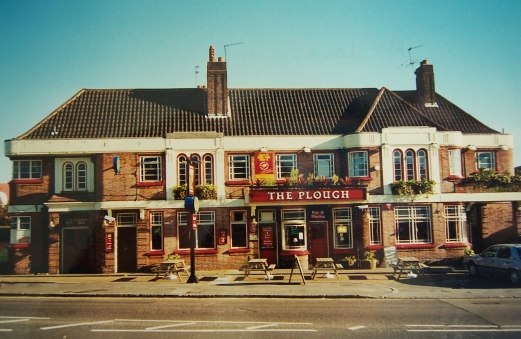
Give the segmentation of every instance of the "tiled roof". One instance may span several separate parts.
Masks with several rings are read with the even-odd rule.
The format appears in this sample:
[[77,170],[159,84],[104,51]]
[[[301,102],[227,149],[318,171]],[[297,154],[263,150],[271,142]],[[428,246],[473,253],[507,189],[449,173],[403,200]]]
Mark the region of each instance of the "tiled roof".
[[226,136],[259,135],[316,135],[345,134],[370,131],[377,132],[386,127],[397,126],[426,126],[435,127],[439,130],[457,130],[466,133],[499,133],[483,124],[438,94],[438,107],[425,107],[420,103],[415,91],[392,92],[384,87],[380,90],[372,88],[348,89],[229,89],[230,118],[209,118],[205,116],[206,89],[129,89],[113,90],[83,89],[42,121],[17,139],[41,139],[155,137],[164,137],[167,133],[180,132],[221,132]]

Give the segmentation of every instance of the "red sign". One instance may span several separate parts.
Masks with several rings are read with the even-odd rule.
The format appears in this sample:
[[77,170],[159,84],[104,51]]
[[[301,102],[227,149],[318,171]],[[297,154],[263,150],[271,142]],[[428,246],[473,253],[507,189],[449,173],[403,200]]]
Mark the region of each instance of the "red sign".
[[114,233],[106,233],[105,242],[105,250],[108,254],[108,252],[113,252],[114,250]]
[[[191,226],[193,230],[197,230],[197,214],[195,213],[189,213],[188,222],[188,226]],[[191,219],[190,217],[191,214]]]
[[274,242],[273,231],[273,227],[269,226],[265,226],[261,227],[261,247],[264,248],[273,248],[275,247]]
[[226,229],[222,229],[220,230],[219,231],[219,245],[223,245],[227,244],[227,231]]
[[187,163],[188,171],[189,186],[188,188],[189,192],[189,196],[194,196],[195,194],[195,185],[196,187],[195,178],[195,168],[193,164],[189,163],[188,165]]
[[255,170],[255,177],[261,179],[274,179],[274,157],[275,159],[274,153],[264,152],[260,152],[255,154],[254,158]]
[[304,190],[260,190],[250,191],[249,198],[250,196],[250,203],[275,202],[287,202],[292,201],[307,202],[305,201],[314,202],[322,202],[326,201],[331,202],[335,201],[358,200],[366,200],[366,192],[365,188],[338,188],[336,189]]

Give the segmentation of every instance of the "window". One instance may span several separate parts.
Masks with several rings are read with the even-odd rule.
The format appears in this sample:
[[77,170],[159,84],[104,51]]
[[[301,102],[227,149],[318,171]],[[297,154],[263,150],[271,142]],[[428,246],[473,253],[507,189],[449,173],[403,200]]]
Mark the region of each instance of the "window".
[[368,167],[367,152],[363,151],[358,152],[352,152],[348,153],[348,157],[349,175],[351,177],[365,177],[369,176]]
[[135,213],[118,213],[117,216],[117,226],[120,227],[133,227],[137,226],[137,217]]
[[395,207],[396,231],[396,244],[402,244],[432,243],[431,232],[430,207],[424,206],[413,206],[411,207]]
[[140,182],[158,182],[162,181],[162,175],[161,156],[140,156]]
[[31,217],[27,216],[15,216],[11,218],[10,225],[11,229],[10,238],[10,244],[18,244],[22,243],[27,244],[31,243]]
[[444,210],[446,225],[446,232],[447,242],[468,242],[467,229],[466,214],[464,206],[460,205],[456,205],[452,206],[446,205],[448,206],[444,206]]
[[248,248],[247,231],[247,215],[245,211],[231,211],[231,224],[230,228],[231,238],[231,248]]
[[213,159],[211,155],[205,155],[203,158],[203,162],[204,182],[206,184],[213,184]]
[[179,185],[183,185],[187,183],[187,171],[186,173],[187,166],[187,162],[186,164],[187,158],[183,155],[178,157],[178,162],[177,160],[178,166],[178,183]]
[[63,182],[62,191],[87,191],[87,166],[85,162],[81,161],[76,163],[70,162],[64,163],[63,168],[63,176],[62,174]]
[[449,171],[450,171],[449,175],[462,176],[461,155],[461,151],[459,150],[449,150],[449,167],[450,167]]
[[151,240],[150,249],[153,251],[159,251],[163,250],[163,217],[162,213],[158,212],[151,212],[150,215],[150,224]]
[[282,228],[283,250],[305,250],[307,245],[306,244],[307,235],[306,226],[306,217],[304,209],[296,209],[292,210],[282,210]]
[[296,169],[297,167],[297,156],[294,154],[277,154],[276,157],[277,179],[283,179],[287,177],[290,177],[292,171]]
[[[213,211],[201,211],[197,213],[198,219],[197,223],[198,225],[197,230],[195,230],[196,244],[195,249],[215,249],[215,217]],[[178,215],[178,224],[179,246],[180,249],[190,249],[190,228],[187,224],[187,219],[188,213],[184,212],[180,212]]]
[[331,178],[334,173],[334,158],[333,154],[314,154],[314,172],[315,177],[320,177]]
[[[213,159],[211,155],[207,155],[203,156],[202,161],[200,156],[196,154],[191,154],[192,160],[197,162],[193,164],[194,168],[194,179],[196,185],[209,184],[213,184]],[[177,160],[178,178],[178,184],[182,185],[186,184],[187,180],[187,170],[188,166],[187,161],[187,156],[184,155],[180,155]]]
[[334,245],[335,248],[353,248],[352,220],[352,208],[334,208],[333,211],[333,223]]
[[425,150],[421,149],[416,152],[410,149],[404,152],[403,154],[401,150],[393,150],[393,166],[394,172],[393,176],[395,181],[403,180],[407,181],[414,180],[420,181],[424,179],[428,179],[428,155]]
[[370,245],[382,245],[381,233],[381,229],[380,208],[378,207],[369,207],[368,212],[370,231]]
[[495,153],[493,152],[477,152],[476,155],[476,166],[478,170],[482,168],[494,170],[495,168]]
[[229,155],[229,180],[248,180],[250,177],[250,155]]
[[13,162],[13,172],[12,179],[42,179],[42,162],[39,160],[17,160]]

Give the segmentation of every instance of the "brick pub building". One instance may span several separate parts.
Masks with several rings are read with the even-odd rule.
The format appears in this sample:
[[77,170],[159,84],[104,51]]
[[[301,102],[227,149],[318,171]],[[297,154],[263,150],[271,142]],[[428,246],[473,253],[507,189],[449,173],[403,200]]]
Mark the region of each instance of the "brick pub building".
[[254,257],[268,258],[268,262],[284,267],[295,254],[305,266],[317,257],[332,257],[336,260],[352,255],[361,260],[366,251],[374,252],[382,263],[382,247],[394,244],[399,252],[427,260],[461,256],[468,245],[479,251],[491,243],[517,241],[520,232],[521,194],[514,183],[497,189],[470,184],[477,174],[513,172],[513,137],[487,127],[436,92],[433,66],[424,61],[416,71],[416,90],[392,91],[386,88],[322,89],[228,89],[226,63],[222,58],[216,59],[211,46],[207,66],[207,86],[188,89],[83,89],[20,137],[5,141],[5,154],[13,162],[9,212],[11,219],[9,257],[10,271],[17,273],[102,273],[143,271],[175,252],[189,261],[189,230],[183,198],[186,190],[188,159],[195,161],[193,177],[200,200],[195,252],[197,269],[238,268]]

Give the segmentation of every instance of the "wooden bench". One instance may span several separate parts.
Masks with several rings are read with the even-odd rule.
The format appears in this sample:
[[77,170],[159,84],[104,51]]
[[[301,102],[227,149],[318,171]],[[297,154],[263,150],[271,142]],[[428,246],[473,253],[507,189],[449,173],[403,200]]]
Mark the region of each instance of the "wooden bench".
[[165,275],[166,276],[170,274],[176,274],[180,281],[182,282],[182,279],[180,273],[184,272],[188,278],[190,276],[189,272],[191,267],[190,265],[185,265],[182,262],[179,266],[175,264],[167,263],[162,263],[152,269],[152,272],[157,273],[155,278],[158,278],[160,274],[164,273]]
[[424,264],[418,263],[413,265],[407,262],[404,262],[398,257],[396,247],[392,246],[384,247],[384,254],[386,266],[393,268],[393,278],[398,270],[398,277],[395,279],[399,280],[401,276],[404,272],[404,270],[412,272],[415,271],[419,274],[423,274],[421,268],[426,267]]
[[251,272],[262,272],[267,276],[269,277],[276,266],[275,264],[270,264],[269,266],[263,267],[259,267],[259,264],[248,264],[244,270],[245,271],[244,278],[245,278],[249,276]]

